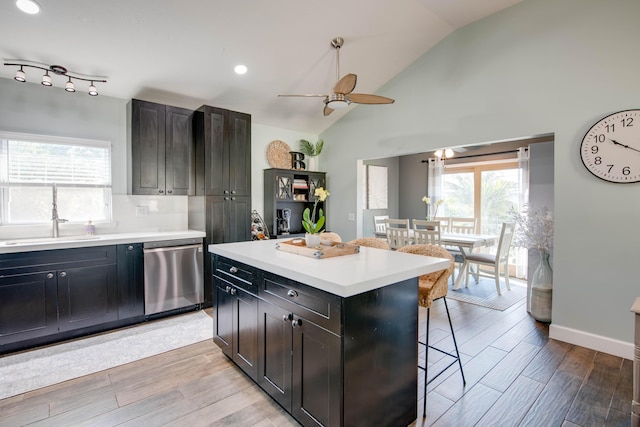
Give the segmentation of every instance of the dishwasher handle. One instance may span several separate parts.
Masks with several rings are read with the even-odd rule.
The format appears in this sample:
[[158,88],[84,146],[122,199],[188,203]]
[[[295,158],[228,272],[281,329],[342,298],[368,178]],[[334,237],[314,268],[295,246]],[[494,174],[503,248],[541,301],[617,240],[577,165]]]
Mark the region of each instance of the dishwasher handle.
[[201,244],[196,244],[194,245],[174,246],[157,248],[145,249],[143,249],[143,253],[148,253],[163,252],[181,250],[186,250],[198,248],[198,252],[203,252],[203,245]]

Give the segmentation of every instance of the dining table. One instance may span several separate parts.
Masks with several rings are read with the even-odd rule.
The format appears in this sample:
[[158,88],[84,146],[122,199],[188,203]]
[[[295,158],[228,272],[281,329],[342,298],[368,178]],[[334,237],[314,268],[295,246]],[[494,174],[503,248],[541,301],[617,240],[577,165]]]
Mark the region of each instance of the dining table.
[[[496,245],[500,236],[494,235],[476,234],[456,233],[442,232],[440,238],[441,246],[457,247],[462,255],[464,261],[467,255],[477,248],[484,247],[490,247]],[[462,283],[462,277],[466,275],[466,270],[462,271],[459,271],[455,281],[453,289],[459,289]]]

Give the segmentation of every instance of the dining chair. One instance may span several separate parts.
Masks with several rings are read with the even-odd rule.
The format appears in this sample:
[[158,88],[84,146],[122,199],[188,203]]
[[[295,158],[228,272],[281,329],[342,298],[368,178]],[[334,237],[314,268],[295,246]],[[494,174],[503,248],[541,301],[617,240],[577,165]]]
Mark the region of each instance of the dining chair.
[[377,237],[386,238],[386,232],[385,219],[387,219],[390,217],[387,215],[381,215],[379,216],[373,216],[374,221],[375,235]]
[[[425,359],[424,367],[417,366],[424,371],[424,386],[423,419],[426,415],[427,385],[434,380],[457,362],[459,366],[464,386],[466,383],[451,318],[446,299],[448,291],[448,279],[453,271],[454,265],[453,258],[446,249],[438,245],[420,244],[416,244],[399,248],[397,252],[407,253],[438,258],[443,258],[449,260],[449,264],[448,268],[431,273],[419,276],[418,299],[418,304],[427,309],[425,336],[425,340],[423,343],[418,337],[418,343],[425,346]],[[444,303],[448,319],[454,346],[455,353],[438,348],[429,343],[429,337],[430,309],[433,303],[436,299],[442,299]],[[452,358],[452,361],[429,379],[428,378],[428,359],[429,349],[435,350]]]
[[387,218],[385,221],[385,225],[387,242],[392,250],[411,244],[412,241],[409,235],[409,219],[391,219]]
[[[504,222],[502,226],[499,240],[495,254],[487,253],[473,253],[467,254],[461,271],[466,271],[465,287],[468,287],[469,270],[468,267],[472,264],[477,264],[477,271],[473,274],[481,276],[494,278],[498,295],[502,295],[501,292],[500,278],[501,264],[503,268],[503,272],[507,289],[511,290],[509,282],[509,252],[515,229],[515,223]],[[488,266],[493,268],[493,273],[489,274],[481,271],[479,266]]]
[[385,239],[374,237],[365,237],[354,239],[346,243],[353,245],[362,246],[380,249],[390,250],[390,246]]
[[435,221],[439,221],[440,223],[440,231],[443,232],[450,232],[450,217],[433,217],[432,220]]
[[[449,233],[468,234],[477,234],[477,218],[469,217],[449,217]],[[461,253],[460,249],[457,247],[451,247],[447,246],[447,248],[454,258],[454,262],[458,265],[458,275],[465,271],[461,269],[464,261],[465,255]],[[455,281],[454,273],[451,278]],[[476,282],[478,281],[478,277],[476,275]]]
[[440,245],[440,240],[441,230],[439,221],[431,221],[415,219],[412,220],[413,230],[413,243],[418,244],[429,244]]
[[451,217],[449,220],[449,230],[451,233],[472,234],[477,234],[477,225],[478,223],[477,218],[473,218],[455,217]]

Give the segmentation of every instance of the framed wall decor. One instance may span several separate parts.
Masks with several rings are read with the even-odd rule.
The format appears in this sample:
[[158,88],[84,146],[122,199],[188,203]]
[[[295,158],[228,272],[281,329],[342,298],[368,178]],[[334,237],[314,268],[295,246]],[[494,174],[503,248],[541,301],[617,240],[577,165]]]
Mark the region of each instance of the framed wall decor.
[[367,165],[366,174],[367,172],[367,192],[366,190],[367,197],[367,209],[388,209],[388,185],[387,166]]

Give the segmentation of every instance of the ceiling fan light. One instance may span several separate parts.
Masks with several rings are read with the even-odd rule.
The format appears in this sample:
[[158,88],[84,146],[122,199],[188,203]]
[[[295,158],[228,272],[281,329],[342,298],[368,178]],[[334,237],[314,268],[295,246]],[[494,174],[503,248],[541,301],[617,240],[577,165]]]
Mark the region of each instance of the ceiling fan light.
[[70,77],[68,81],[66,84],[65,91],[70,92],[75,92],[75,88],[74,84],[71,80],[71,78]]
[[332,100],[327,104],[330,108],[335,109],[344,109],[348,107],[350,103],[346,100]]
[[98,94],[97,90],[92,81],[91,84],[89,87],[88,95],[89,94],[91,96],[97,96]]
[[16,6],[22,11],[28,14],[35,14],[39,13],[40,9],[40,5],[36,2],[33,0],[16,0]]
[[23,67],[19,67],[21,68],[16,72],[16,74],[14,78],[15,80],[21,82],[25,82],[26,80],[26,76],[23,70]]
[[48,73],[48,71],[46,71],[42,78],[41,84],[45,86],[52,86],[52,82],[51,78]]
[[446,158],[450,158],[454,156],[454,154],[455,154],[453,150],[448,148],[449,149],[445,149],[444,154]]
[[436,150],[434,153],[435,156],[439,158],[441,158],[443,154],[443,151],[441,150]]

